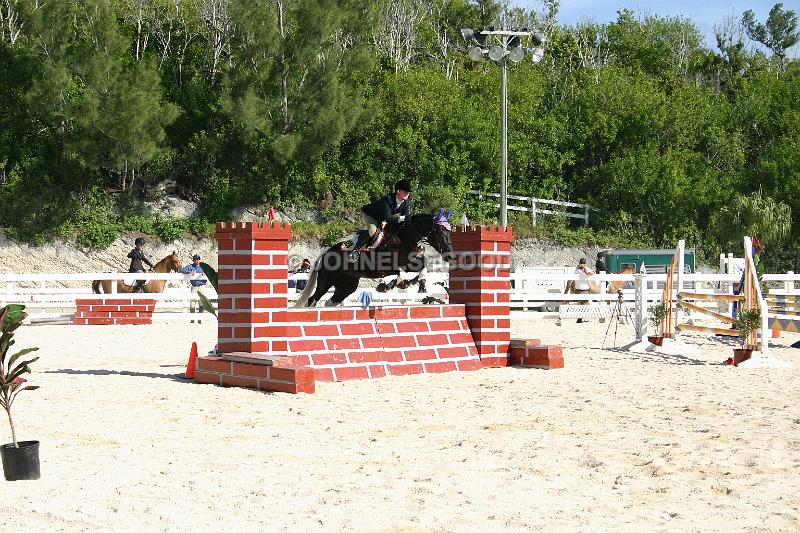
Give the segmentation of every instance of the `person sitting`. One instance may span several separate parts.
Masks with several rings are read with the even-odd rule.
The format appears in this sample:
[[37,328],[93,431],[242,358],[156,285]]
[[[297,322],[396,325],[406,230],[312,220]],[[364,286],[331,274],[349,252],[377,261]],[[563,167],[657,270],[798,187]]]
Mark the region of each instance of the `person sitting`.
[[[187,265],[179,270],[180,273],[187,274],[193,274],[193,276],[190,280],[191,293],[202,293],[208,280],[204,279],[196,279],[196,275],[204,275],[204,271],[200,265],[201,259],[199,255],[195,254],[192,258],[192,263]],[[194,298],[191,298],[189,307],[190,313],[198,312],[202,313],[203,309],[198,300]],[[202,322],[197,319],[198,324]],[[190,323],[194,323],[193,319]]]
[[[148,265],[151,271],[153,269],[153,265],[145,256],[143,250],[145,243],[144,238],[140,237],[135,239],[135,248],[126,256],[131,259],[128,273],[134,273],[145,272],[143,263]],[[133,287],[133,292],[145,292],[145,280],[135,280]]]
[[[309,259],[305,258],[302,262],[300,267],[294,273],[306,273],[310,272],[311,265]],[[302,291],[306,288],[308,280],[306,279],[297,279],[295,284],[298,291]]]
[[364,220],[367,225],[367,233],[360,235],[350,255],[350,260],[355,261],[362,249],[369,250],[376,249],[383,241],[387,232],[394,232],[410,216],[411,206],[410,194],[411,190],[410,182],[404,178],[395,183],[394,193],[390,193],[366,205],[361,208]]

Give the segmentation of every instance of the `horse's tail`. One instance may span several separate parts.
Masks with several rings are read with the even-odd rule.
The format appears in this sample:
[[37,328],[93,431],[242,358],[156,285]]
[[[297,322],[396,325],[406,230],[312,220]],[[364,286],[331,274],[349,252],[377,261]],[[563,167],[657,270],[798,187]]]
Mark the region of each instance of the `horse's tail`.
[[102,284],[100,280],[94,280],[92,283],[92,289],[93,293],[100,294],[102,293],[101,288]]
[[305,288],[294,305],[295,308],[301,308],[306,306],[309,299],[316,287],[318,272],[318,268],[324,255],[324,252],[314,263],[313,267]]

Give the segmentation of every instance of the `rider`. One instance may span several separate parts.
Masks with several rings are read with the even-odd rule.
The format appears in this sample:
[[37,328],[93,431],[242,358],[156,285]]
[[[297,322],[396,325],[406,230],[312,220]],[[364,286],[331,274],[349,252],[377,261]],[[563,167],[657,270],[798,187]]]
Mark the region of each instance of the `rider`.
[[[147,264],[152,271],[153,265],[144,255],[143,249],[145,244],[144,238],[138,237],[135,241],[135,248],[131,250],[127,256],[131,261],[129,271],[131,273],[145,272],[143,263]],[[133,288],[133,292],[144,292],[145,280],[136,280]]]
[[360,235],[350,256],[350,260],[355,260],[361,250],[371,239],[371,244],[365,249],[370,250],[377,248],[382,242],[387,231],[396,231],[400,225],[410,216],[411,204],[410,196],[411,188],[410,182],[405,178],[395,182],[394,193],[390,193],[361,208],[368,230],[366,235]]

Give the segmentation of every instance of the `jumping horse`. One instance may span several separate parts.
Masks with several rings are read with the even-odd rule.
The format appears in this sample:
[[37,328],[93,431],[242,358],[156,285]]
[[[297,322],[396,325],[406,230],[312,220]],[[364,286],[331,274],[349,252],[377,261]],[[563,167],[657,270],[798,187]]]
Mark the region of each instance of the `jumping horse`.
[[[159,273],[178,272],[181,267],[177,252],[174,252],[154,265],[152,272]],[[111,293],[112,285],[112,280],[96,280],[92,282],[92,289],[94,293]],[[150,280],[144,287],[144,292],[149,293],[162,293],[167,280]],[[127,285],[121,280],[117,280],[117,293],[133,293],[133,285]],[[136,276],[132,272],[130,276]]]
[[448,219],[452,211],[445,213],[442,208],[437,215],[414,215],[401,226],[394,235],[389,237],[375,250],[361,252],[355,262],[348,260],[349,250],[344,246],[346,241],[340,242],[329,248],[316,259],[306,287],[295,304],[295,307],[314,307],[330,288],[334,287],[334,293],[325,306],[335,306],[341,304],[346,298],[357,290],[361,277],[374,279],[396,274],[403,270],[411,270],[419,266],[417,248],[420,243],[426,242],[441,254],[443,259],[449,263],[454,257],[450,234],[451,228]]

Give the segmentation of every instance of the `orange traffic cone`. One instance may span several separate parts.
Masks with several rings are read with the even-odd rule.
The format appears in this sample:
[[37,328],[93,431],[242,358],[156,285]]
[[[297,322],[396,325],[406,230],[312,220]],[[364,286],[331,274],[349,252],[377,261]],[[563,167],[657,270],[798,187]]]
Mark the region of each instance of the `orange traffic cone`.
[[195,367],[196,361],[198,354],[197,343],[193,341],[185,375],[189,379],[195,379]]

